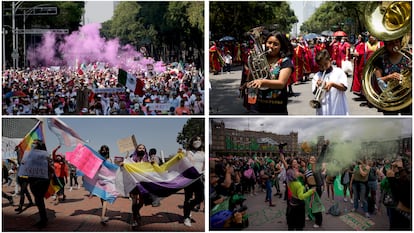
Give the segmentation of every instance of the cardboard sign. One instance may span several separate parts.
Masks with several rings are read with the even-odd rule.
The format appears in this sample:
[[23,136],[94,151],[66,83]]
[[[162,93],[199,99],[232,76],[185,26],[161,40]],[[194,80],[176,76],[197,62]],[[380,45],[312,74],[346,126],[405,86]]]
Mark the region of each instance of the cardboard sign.
[[130,152],[135,150],[137,146],[137,143],[134,135],[132,135],[132,136],[118,140],[117,142],[120,153]]
[[18,176],[25,176],[37,178],[43,178],[47,179],[49,178],[48,169],[48,159],[49,155],[47,151],[41,150],[33,149],[26,155],[25,156],[20,167],[18,172]]

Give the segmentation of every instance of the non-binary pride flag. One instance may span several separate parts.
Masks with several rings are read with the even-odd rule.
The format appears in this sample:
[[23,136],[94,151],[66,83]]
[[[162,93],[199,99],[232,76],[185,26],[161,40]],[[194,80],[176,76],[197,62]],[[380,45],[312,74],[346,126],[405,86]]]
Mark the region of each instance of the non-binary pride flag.
[[144,195],[144,199],[151,193],[161,197],[166,197],[184,188],[201,177],[202,176],[192,164],[188,157],[186,157],[183,153],[179,153],[165,163],[160,166],[154,163],[146,162],[137,163],[125,161],[123,167],[117,174],[117,183],[116,181],[117,188],[123,196],[127,196],[129,192],[137,186],[139,190]]
[[21,161],[23,157],[24,154],[32,149],[32,145],[35,140],[45,141],[43,127],[43,122],[41,121],[39,121],[34,127],[22,140],[17,146],[19,150],[17,154],[18,156],[18,161]]
[[60,144],[63,144],[69,147],[73,147],[77,145],[79,143],[84,143],[84,140],[72,129],[63,122],[55,118],[49,118],[48,120],[47,118],[48,127],[57,137],[59,141]]
[[119,193],[116,189],[115,181],[116,179],[116,173],[119,167],[116,165],[108,161],[97,152],[88,146],[86,144],[85,147],[89,149],[94,155],[102,161],[102,165],[101,165],[93,178],[91,178],[84,176],[83,180],[83,184],[86,190],[99,197],[109,202],[109,203],[113,203],[119,195]]

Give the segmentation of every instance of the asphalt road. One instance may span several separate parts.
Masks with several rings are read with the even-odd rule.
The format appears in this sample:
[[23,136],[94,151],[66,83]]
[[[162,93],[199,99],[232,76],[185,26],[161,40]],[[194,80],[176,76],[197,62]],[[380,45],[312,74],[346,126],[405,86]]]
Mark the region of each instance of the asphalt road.
[[[233,67],[232,73],[223,73],[216,75],[210,74],[209,77],[210,85],[211,89],[209,91],[209,101],[210,115],[250,115],[242,105],[243,101],[239,96],[239,90],[241,75],[240,67]],[[315,99],[311,91],[311,81],[307,81],[293,86],[294,97],[289,97],[288,110],[289,115],[295,115],[312,116],[316,115],[315,109],[311,108],[308,101]],[[383,115],[383,112],[378,112],[376,108],[370,108],[366,106],[360,106],[363,101],[359,100],[358,97],[349,91],[352,83],[352,78],[348,76],[348,90],[346,93],[350,115]]]

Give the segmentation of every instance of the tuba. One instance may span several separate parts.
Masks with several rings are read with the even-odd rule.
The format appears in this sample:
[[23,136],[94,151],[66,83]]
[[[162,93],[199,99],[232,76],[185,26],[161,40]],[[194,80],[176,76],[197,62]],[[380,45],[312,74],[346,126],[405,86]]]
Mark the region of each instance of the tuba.
[[[396,2],[373,2],[367,3],[365,14],[366,27],[371,34],[381,40],[386,41],[394,40],[403,37],[402,49],[394,48],[394,51],[400,53],[405,57],[409,59],[411,65],[412,55],[406,47],[410,38],[411,22],[411,2],[407,1],[398,1]],[[362,85],[365,96],[370,103],[381,110],[390,111],[398,111],[411,105],[412,101],[412,80],[411,82],[412,72],[411,67],[401,72],[400,80],[392,80],[385,84],[382,80],[376,80],[374,63],[383,56],[387,50],[383,46],[373,54],[368,60],[363,70]]]
[[268,63],[267,59],[267,55],[270,51],[271,50],[265,51],[264,50],[261,41],[261,35],[264,29],[265,28],[261,26],[259,27],[253,28],[253,29],[249,31],[249,37],[254,43],[254,47],[250,52],[247,63],[251,75],[253,80],[258,79],[266,79],[270,78],[269,64]]

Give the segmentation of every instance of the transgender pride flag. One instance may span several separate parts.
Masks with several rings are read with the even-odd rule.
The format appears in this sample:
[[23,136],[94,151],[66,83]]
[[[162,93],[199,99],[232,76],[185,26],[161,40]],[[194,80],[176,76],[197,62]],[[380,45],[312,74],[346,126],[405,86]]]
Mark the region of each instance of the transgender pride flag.
[[67,147],[71,147],[75,146],[79,143],[84,143],[84,140],[72,129],[63,122],[55,118],[49,118],[47,119],[48,127],[57,137],[61,145],[63,144],[67,146]]
[[202,174],[198,173],[197,169],[193,166],[189,158],[182,153],[176,155],[168,161],[160,166],[154,163],[146,162],[140,162],[136,163],[125,160],[123,166],[119,171],[117,175],[117,181],[116,183],[118,191],[124,196],[128,196],[129,192],[136,187],[144,194],[144,199],[150,193],[154,194],[160,197],[166,197],[184,188],[201,177]]
[[66,158],[74,165],[84,174],[83,179],[83,184],[86,190],[99,197],[109,202],[109,203],[113,203],[119,195],[119,193],[116,189],[115,183],[116,173],[119,167],[116,165],[106,160],[97,152],[88,146],[79,144],[74,151],[66,153]]

